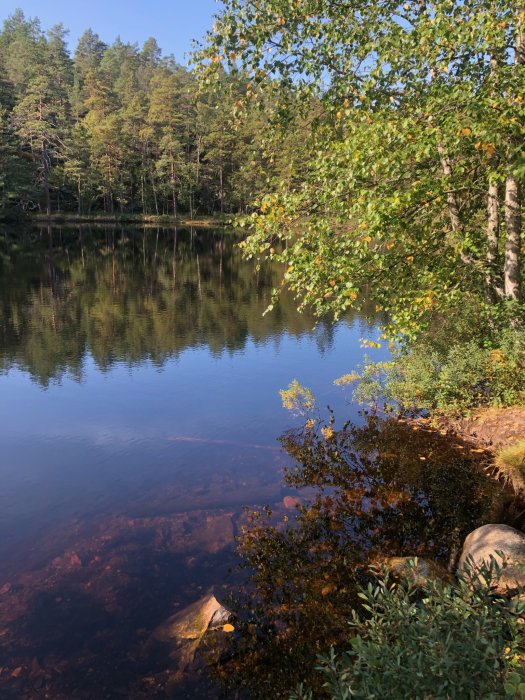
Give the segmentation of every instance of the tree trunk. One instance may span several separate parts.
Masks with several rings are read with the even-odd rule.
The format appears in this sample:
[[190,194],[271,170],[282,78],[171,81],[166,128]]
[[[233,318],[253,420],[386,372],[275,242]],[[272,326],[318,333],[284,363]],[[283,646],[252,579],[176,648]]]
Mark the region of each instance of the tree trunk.
[[158,217],[159,213],[158,203],[156,189],[154,180],[153,173],[150,172],[150,182],[151,182],[155,208],[156,214]]
[[222,215],[224,212],[224,196],[223,175],[223,170],[222,165],[219,170],[220,196],[220,211]]
[[521,243],[521,207],[519,185],[517,178],[513,175],[508,175],[506,179],[505,188],[505,211],[506,235],[504,273],[504,293],[507,298],[517,301],[521,301],[520,287],[521,277],[520,265]]
[[171,165],[171,173],[172,189],[173,217],[177,217],[177,208],[176,189],[176,185],[175,166],[172,158]]
[[46,212],[48,216],[51,214],[51,204],[49,184],[49,166],[47,148],[44,141],[42,144],[42,170],[44,190],[45,196],[46,208]]
[[504,292],[498,270],[497,264],[499,241],[499,230],[500,226],[499,207],[499,189],[497,180],[490,178],[487,199],[487,253],[486,257],[487,269],[485,280],[486,285],[487,299],[489,303],[493,304],[504,296]]
[[[522,222],[520,188],[519,182],[513,171],[515,153],[519,148],[519,144],[513,139],[509,143],[508,164],[509,171],[506,178],[505,187],[505,212],[506,234],[504,271],[504,291],[507,298],[517,301],[521,301],[521,291],[520,287],[521,281],[521,228]],[[521,71],[521,67],[525,62],[525,31],[523,17],[525,5],[521,1],[517,6],[515,57],[514,62],[518,76]]]

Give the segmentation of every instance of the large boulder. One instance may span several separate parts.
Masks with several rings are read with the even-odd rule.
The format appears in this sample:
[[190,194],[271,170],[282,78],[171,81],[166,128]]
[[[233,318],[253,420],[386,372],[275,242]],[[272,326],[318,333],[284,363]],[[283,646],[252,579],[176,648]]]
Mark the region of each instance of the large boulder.
[[501,572],[501,576],[495,587],[498,592],[503,594],[519,591],[525,589],[525,534],[507,525],[501,524],[488,524],[478,528],[469,534],[465,540],[457,569],[457,574],[467,578],[475,577],[479,580],[479,567],[489,566],[494,562],[503,567]]

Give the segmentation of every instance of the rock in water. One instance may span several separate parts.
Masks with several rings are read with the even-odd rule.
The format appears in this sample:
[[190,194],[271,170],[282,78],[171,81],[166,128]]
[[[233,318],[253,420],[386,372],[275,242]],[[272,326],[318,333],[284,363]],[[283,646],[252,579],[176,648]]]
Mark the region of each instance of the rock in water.
[[447,575],[443,569],[433,562],[425,559],[403,556],[405,557],[389,557],[379,562],[395,576],[409,576],[417,586],[424,586],[429,579],[444,579]]
[[[525,534],[507,525],[501,524],[488,524],[478,528],[469,534],[464,543],[457,569],[457,574],[469,577],[469,571],[465,571],[469,557],[473,566],[477,568],[483,565],[488,566],[494,560],[500,567],[505,561],[506,565],[502,570],[501,576],[495,587],[497,592],[504,594],[525,588]],[[474,577],[477,571],[473,571]]]
[[174,661],[179,672],[183,672],[192,662],[200,642],[209,627],[213,628],[229,619],[229,613],[217,600],[213,594],[208,594],[167,619],[155,629],[148,642],[148,647],[157,642],[168,644],[170,649],[169,656]]

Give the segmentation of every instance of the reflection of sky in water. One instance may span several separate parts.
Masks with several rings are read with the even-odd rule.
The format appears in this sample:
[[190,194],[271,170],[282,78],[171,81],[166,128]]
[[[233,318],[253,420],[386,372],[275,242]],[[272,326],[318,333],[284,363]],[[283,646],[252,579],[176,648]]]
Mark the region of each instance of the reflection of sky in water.
[[[278,483],[278,467],[283,460],[278,451],[263,447],[277,447],[277,437],[295,420],[282,408],[278,391],[295,378],[313,390],[321,409],[328,404],[342,417],[355,416],[356,408],[348,406],[349,394],[334,386],[333,379],[355,367],[363,358],[359,340],[366,332],[359,322],[338,324],[331,343],[321,346],[315,333],[294,337],[285,333],[279,338],[256,344],[249,340],[241,351],[214,356],[204,346],[187,350],[160,368],[148,362],[130,367],[118,363],[102,373],[89,355],[85,360],[81,382],[67,376],[43,389],[25,373],[14,369],[0,379],[2,440],[0,444],[0,476],[3,486],[0,495],[0,539],[6,544],[70,517],[121,508],[144,493],[175,482],[181,490],[220,472],[255,475],[262,481],[270,476]],[[221,506],[219,493],[212,505]],[[186,507],[192,508],[190,493]]]
[[175,433],[197,436],[238,438],[240,431],[247,431],[252,439],[262,437],[273,440],[277,435],[268,431],[283,428],[283,413],[278,392],[294,378],[312,389],[321,407],[328,402],[335,407],[344,403],[343,391],[332,386],[333,379],[355,367],[362,359],[359,337],[362,331],[356,322],[351,327],[341,322],[335,331],[333,344],[321,354],[313,338],[307,335],[297,339],[284,334],[278,345],[271,342],[255,346],[251,341],[243,351],[230,355],[225,353],[219,358],[212,358],[208,349],[200,348],[185,351],[178,360],[168,361],[161,369],[148,362],[132,368],[119,364],[104,372],[100,371],[90,357],[86,359],[81,383],[67,377],[43,390],[24,373],[14,370],[0,379],[3,399],[0,412],[6,438],[10,441],[15,437],[86,438],[97,444],[126,443],[140,438],[159,439]]

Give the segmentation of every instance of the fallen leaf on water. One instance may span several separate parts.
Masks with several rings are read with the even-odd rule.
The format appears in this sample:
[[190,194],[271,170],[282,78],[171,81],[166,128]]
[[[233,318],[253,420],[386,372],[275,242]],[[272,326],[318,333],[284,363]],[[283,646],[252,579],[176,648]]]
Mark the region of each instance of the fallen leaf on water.
[[0,589],[0,594],[5,594],[9,592],[11,588],[11,584],[9,583],[5,583]]
[[222,628],[224,632],[228,633],[232,633],[235,629],[233,625],[229,623],[227,623]]
[[335,531],[343,529],[343,525],[339,521],[335,521],[334,520],[330,521],[330,529]]
[[12,679],[13,678],[18,678],[22,673],[23,669],[20,665],[19,667],[15,668],[11,674]]

